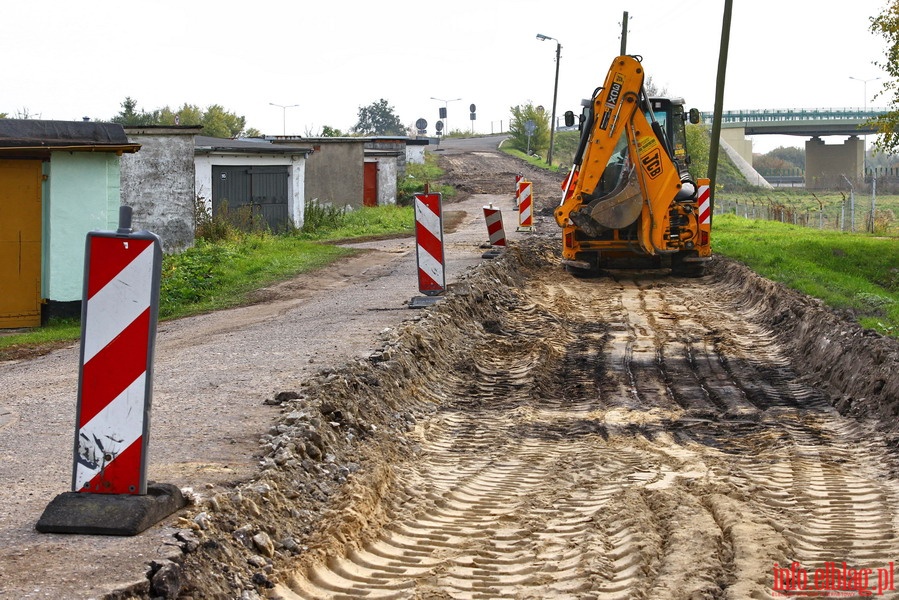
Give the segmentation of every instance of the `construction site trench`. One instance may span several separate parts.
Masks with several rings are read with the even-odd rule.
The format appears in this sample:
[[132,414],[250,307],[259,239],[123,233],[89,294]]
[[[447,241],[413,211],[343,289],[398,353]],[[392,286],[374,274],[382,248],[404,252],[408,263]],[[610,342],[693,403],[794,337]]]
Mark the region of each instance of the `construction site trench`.
[[193,488],[192,505],[171,519],[176,555],[148,566],[147,581],[105,594],[104,598],[264,598],[301,599],[400,598],[415,599],[572,598],[744,599],[810,595],[897,597],[893,563],[899,559],[899,493],[896,415],[899,411],[899,343],[865,331],[819,303],[764,279],[738,263],[717,256],[703,278],[679,278],[663,270],[619,270],[594,278],[574,278],[559,265],[559,231],[548,216],[561,176],[543,174],[499,153],[468,152],[439,159],[460,200],[511,193],[516,172],[533,179],[540,212],[536,232],[518,237],[500,257],[478,263],[451,285],[443,300],[382,332],[380,344],[365,351],[365,357],[339,364],[321,364],[296,387],[273,396],[274,422],[258,434],[258,466],[242,479]]
[[[892,424],[899,399],[896,341],[865,334],[818,303],[758,277],[743,266],[718,258],[704,279],[686,279],[655,271],[624,271],[593,279],[574,279],[559,266],[556,233],[544,223],[542,232],[512,246],[502,258],[479,265],[444,301],[393,332],[368,361],[332,371],[284,404],[282,420],[267,437],[269,467],[255,482],[194,508],[209,515],[198,552],[187,555],[187,595],[237,597],[235,583],[260,551],[258,531],[273,540],[291,539],[271,573],[257,569],[253,593],[281,598],[765,598],[793,591],[895,595],[891,569],[899,553],[895,438]],[[462,193],[495,193],[514,172],[480,173],[497,157],[445,156],[442,163]],[[321,512],[310,511],[303,499],[325,479],[336,481]],[[866,579],[835,575],[813,578],[830,564],[867,573]]]

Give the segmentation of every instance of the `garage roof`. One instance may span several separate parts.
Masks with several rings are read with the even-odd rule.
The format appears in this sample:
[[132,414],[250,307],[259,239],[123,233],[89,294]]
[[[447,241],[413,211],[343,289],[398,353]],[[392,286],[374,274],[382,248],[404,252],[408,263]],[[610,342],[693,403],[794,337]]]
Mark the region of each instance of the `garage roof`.
[[273,144],[268,140],[256,138],[233,139],[199,136],[195,137],[196,154],[223,153],[256,154],[272,154],[276,155],[295,154],[309,154],[313,153],[313,148],[306,146],[279,144]]
[[14,119],[0,119],[0,153],[5,155],[26,152],[58,150],[115,152],[120,154],[124,152],[134,153],[140,149],[141,145],[129,142],[122,126],[117,124],[88,121],[69,121]]

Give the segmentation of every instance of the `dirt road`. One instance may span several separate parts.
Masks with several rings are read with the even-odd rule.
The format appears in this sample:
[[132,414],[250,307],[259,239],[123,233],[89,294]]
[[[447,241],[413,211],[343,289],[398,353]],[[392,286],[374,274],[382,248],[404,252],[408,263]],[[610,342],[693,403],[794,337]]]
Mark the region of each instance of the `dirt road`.
[[[623,271],[598,279],[573,279],[558,266],[558,231],[543,218],[534,234],[516,234],[512,248],[499,260],[480,260],[476,244],[484,235],[476,208],[487,201],[508,202],[509,177],[522,170],[535,181],[535,197],[554,197],[559,182],[497,154],[480,151],[442,157],[448,178],[458,186],[468,215],[451,241],[460,266],[447,299],[407,320],[366,304],[402,296],[397,257],[356,270],[366,288],[336,283],[329,296],[299,282],[279,288],[274,301],[245,312],[175,325],[163,338],[174,350],[164,397],[162,480],[194,487],[195,504],[170,521],[125,543],[55,539],[49,547],[13,526],[5,536],[22,547],[0,557],[0,590],[15,582],[22,597],[48,597],[167,598],[729,598],[736,600],[804,595],[851,597],[860,589],[895,598],[894,563],[899,555],[899,487],[893,416],[899,412],[899,350],[895,341],[865,334],[820,306],[719,258],[704,279],[673,278],[665,272]],[[150,573],[115,591],[79,580],[86,571],[99,578],[110,571],[96,567],[106,557],[129,568],[154,560]],[[204,406],[202,417],[180,433],[170,422],[188,414],[172,410],[183,393]],[[98,553],[94,571],[59,561],[74,549]],[[26,580],[29,567],[44,578],[40,587]],[[34,566],[38,555],[57,560],[39,570]],[[201,356],[213,357],[200,369],[186,366]],[[236,424],[205,406],[217,402]],[[296,328],[300,315],[309,315],[309,328]],[[3,520],[23,521],[7,507]],[[263,404],[285,390],[276,407]],[[189,444],[195,460],[180,458]],[[53,588],[52,576],[69,578]]]
[[[449,318],[464,332],[455,334],[447,364],[421,384],[437,411],[409,433],[417,452],[406,461],[381,466],[391,477],[376,503],[360,495],[335,516],[353,535],[336,536],[333,522],[277,594],[281,598],[767,598],[790,588],[789,569],[808,574],[807,592],[864,589],[895,597],[892,565],[899,553],[895,521],[899,507],[899,484],[890,476],[896,457],[870,424],[839,416],[821,390],[801,380],[774,335],[739,312],[743,293],[718,273],[700,282],[632,271],[597,281],[564,278],[550,256],[529,259],[517,276],[481,290],[499,309],[464,308]],[[851,569],[871,569],[866,580],[841,577],[844,560]],[[840,569],[814,578],[834,562]]]

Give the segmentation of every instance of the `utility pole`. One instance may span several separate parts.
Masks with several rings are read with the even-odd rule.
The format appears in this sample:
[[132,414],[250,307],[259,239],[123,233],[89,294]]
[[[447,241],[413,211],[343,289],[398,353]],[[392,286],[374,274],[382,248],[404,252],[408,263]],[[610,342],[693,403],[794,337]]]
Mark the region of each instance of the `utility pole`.
[[550,142],[547,160],[547,164],[551,167],[554,147],[554,134],[556,126],[556,118],[557,98],[559,75],[560,57],[561,45],[558,39],[538,33],[536,39],[543,41],[550,39],[557,41],[556,54],[556,64],[552,111],[550,129]]

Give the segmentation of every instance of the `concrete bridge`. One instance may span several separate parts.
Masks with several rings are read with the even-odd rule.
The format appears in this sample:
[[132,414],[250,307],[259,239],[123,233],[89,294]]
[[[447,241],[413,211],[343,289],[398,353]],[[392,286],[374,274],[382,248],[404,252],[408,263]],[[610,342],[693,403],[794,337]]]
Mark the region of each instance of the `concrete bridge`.
[[[721,138],[748,163],[752,165],[752,141],[747,139],[746,135],[790,135],[806,137],[805,148],[806,163],[805,178],[806,187],[814,189],[840,187],[843,175],[855,183],[864,181],[865,149],[864,141],[860,136],[877,133],[877,129],[868,124],[870,120],[888,111],[881,108],[832,108],[828,109],[771,109],[726,111],[722,114],[721,127]],[[829,136],[850,136],[840,144],[826,144],[823,138]],[[713,113],[703,113],[704,122],[711,124]]]

